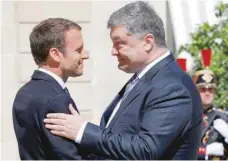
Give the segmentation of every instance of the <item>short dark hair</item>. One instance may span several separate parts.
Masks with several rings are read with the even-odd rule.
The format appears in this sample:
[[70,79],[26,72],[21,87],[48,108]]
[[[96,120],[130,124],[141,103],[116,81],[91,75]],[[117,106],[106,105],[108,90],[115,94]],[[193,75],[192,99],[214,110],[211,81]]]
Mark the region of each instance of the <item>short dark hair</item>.
[[58,49],[62,52],[64,52],[65,42],[65,32],[73,28],[75,28],[79,30],[81,30],[80,26],[74,22],[66,19],[60,18],[49,18],[45,20],[44,20],[34,27],[29,37],[31,50],[35,63],[38,65],[45,63],[49,53],[49,50],[54,47]]

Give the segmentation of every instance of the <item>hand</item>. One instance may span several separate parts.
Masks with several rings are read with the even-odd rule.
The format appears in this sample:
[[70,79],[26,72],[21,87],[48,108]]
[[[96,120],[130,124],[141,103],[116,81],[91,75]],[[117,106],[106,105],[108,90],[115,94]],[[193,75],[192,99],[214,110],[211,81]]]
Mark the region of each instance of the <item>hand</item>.
[[212,143],[206,146],[206,155],[209,155],[222,156],[224,155],[224,148],[223,144],[218,142],[213,142],[215,143]]
[[79,131],[81,126],[85,121],[83,121],[82,117],[78,115],[77,111],[73,108],[71,104],[69,105],[69,109],[72,115],[68,114],[60,113],[53,113],[47,114],[47,119],[44,119],[45,127],[48,129],[50,129],[52,134],[68,138],[68,139],[75,140]]
[[220,119],[216,119],[213,123],[213,127],[226,139],[228,138],[228,125],[224,120]]

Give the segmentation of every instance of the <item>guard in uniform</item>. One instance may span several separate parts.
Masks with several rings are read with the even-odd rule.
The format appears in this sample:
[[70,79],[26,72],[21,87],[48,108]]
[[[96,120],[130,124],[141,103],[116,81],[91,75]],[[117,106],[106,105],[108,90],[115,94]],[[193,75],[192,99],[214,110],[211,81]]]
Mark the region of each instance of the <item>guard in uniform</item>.
[[213,102],[215,96],[217,83],[216,78],[214,74],[211,70],[207,69],[204,70],[198,71],[194,74],[193,79],[199,91],[202,100],[203,108],[203,120],[204,124],[203,131],[201,137],[201,145],[199,149],[198,155],[198,159],[201,160],[226,160],[228,155],[228,120],[228,113],[218,108],[213,106],[212,102]]
[[209,69],[211,62],[212,49],[205,49],[201,51],[202,61],[205,68],[206,69],[198,71],[193,75],[193,79],[198,89],[202,100],[203,114],[203,130],[201,136],[201,145],[198,152],[198,160],[228,160],[228,113],[222,110],[217,107],[213,106],[213,103],[216,92],[217,82],[215,74]]

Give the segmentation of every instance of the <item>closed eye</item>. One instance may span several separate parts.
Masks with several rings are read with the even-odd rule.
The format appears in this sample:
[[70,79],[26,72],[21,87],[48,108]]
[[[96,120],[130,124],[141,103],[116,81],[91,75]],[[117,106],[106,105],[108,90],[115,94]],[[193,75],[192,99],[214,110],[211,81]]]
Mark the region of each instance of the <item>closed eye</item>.
[[75,50],[77,52],[81,54],[81,53],[83,49],[83,44],[81,47]]

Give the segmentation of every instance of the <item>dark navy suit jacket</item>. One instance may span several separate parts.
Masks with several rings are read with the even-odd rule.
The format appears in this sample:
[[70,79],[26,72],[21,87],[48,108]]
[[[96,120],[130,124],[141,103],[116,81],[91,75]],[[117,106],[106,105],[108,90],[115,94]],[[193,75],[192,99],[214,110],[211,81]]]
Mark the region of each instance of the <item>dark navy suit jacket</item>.
[[171,54],[153,67],[141,78],[121,104],[117,112],[107,128],[105,127],[114,108],[123,95],[125,87],[121,90],[106,110],[102,117],[100,126],[88,123],[86,127],[81,141],[80,146],[87,149],[95,154],[112,159],[135,159],[139,160],[166,159],[176,159],[181,160],[188,159],[192,160],[197,159],[197,153],[200,143],[200,138],[202,127],[202,114],[201,99],[196,87],[190,77],[179,67],[172,54]]
[[43,160],[53,160],[64,159],[68,160],[75,159],[81,159],[77,146],[73,141],[60,137],[52,135],[44,126],[43,120],[46,116],[46,114],[51,112],[54,113],[58,112],[65,113],[69,113],[68,107],[71,102],[73,106],[76,110],[76,105],[70,96],[60,85],[55,79],[47,74],[37,70],[32,74],[32,79],[21,88],[18,92],[15,99],[13,106],[13,118],[14,128],[16,135],[18,143],[19,148],[20,158],[24,160],[36,160],[34,159]]

